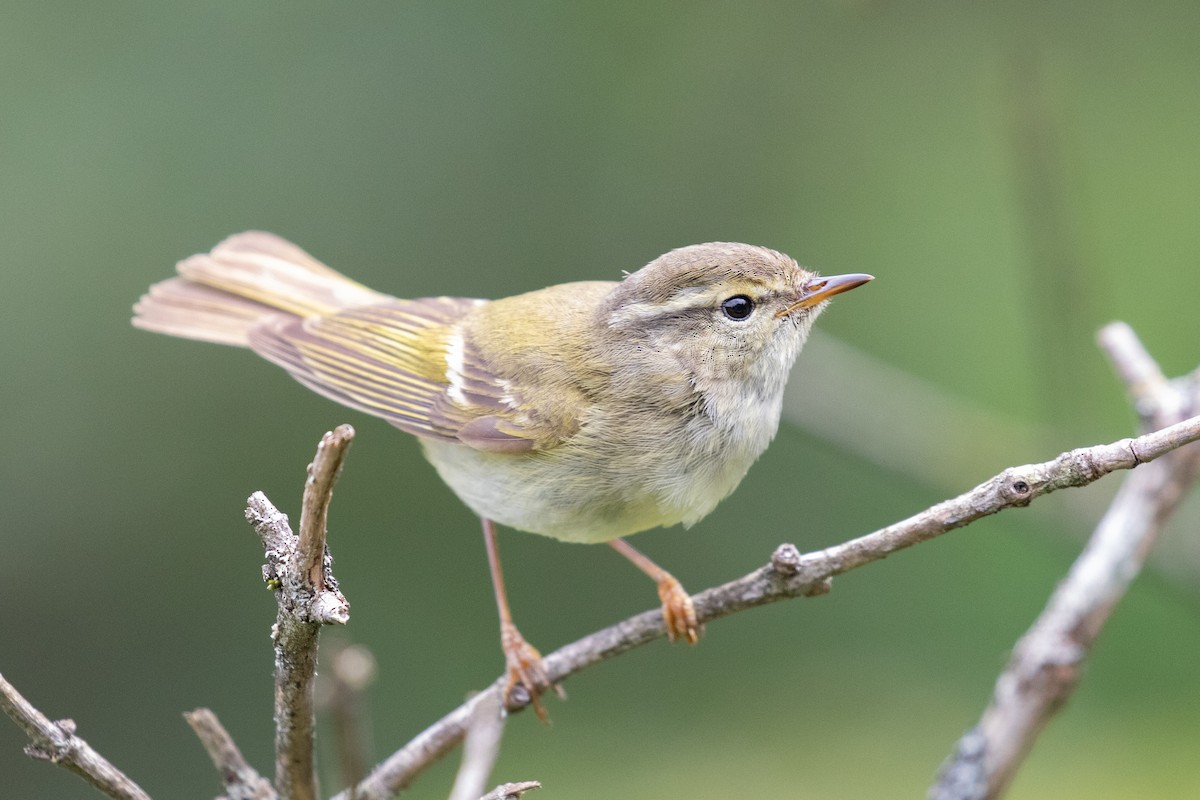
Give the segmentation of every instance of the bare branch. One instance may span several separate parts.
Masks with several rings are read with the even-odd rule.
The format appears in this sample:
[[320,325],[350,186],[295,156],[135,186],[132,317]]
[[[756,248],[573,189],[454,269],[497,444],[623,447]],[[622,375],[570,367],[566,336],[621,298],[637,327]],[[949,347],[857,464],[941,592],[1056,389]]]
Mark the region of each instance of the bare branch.
[[[1033,499],[1062,488],[1086,485],[1113,471],[1147,463],[1187,443],[1200,440],[1200,416],[1151,434],[1067,452],[1048,462],[1009,468],[964,494],[873,533],[818,552],[801,555],[792,544],[780,545],[767,565],[730,583],[703,591],[693,598],[699,622],[708,622],[743,610],[789,598],[818,595],[829,591],[832,577],[958,528],[1003,509],[1028,505]],[[490,693],[501,692],[506,680],[501,676],[491,686],[442,718],[380,764],[355,789],[355,800],[385,800],[407,787],[422,771],[461,742],[475,708]],[[639,614],[563,647],[543,659],[549,679],[557,683],[591,665],[666,635],[660,609]],[[344,791],[337,800],[348,800],[350,794]],[[521,706],[513,703],[510,712]]]
[[376,673],[376,661],[370,650],[361,644],[342,645],[332,656],[332,668],[322,674],[328,681],[322,692],[321,707],[330,714],[340,766],[342,785],[354,785],[365,776],[370,757],[370,748],[366,740],[367,725],[364,719],[363,694],[374,680]]
[[1143,430],[1157,429],[1178,421],[1187,415],[1181,412],[1184,399],[1180,393],[1171,391],[1168,380],[1130,326],[1119,321],[1107,325],[1097,333],[1097,342],[1112,364],[1143,424]]
[[[1063,445],[1062,432],[971,402],[942,387],[889,364],[820,329],[813,331],[799,359],[807,380],[789,382],[784,396],[783,419],[873,464],[922,483],[939,494],[958,491],[964,475],[983,475],[1025,456]],[[1084,540],[1111,500],[1111,492],[1074,493],[1042,511],[1044,520],[1073,547]],[[1192,591],[1200,564],[1200,551],[1189,539],[1171,537],[1159,541],[1146,565],[1187,591]],[[1145,352],[1126,324],[1114,323],[1099,332],[1101,347]],[[1186,504],[1178,510],[1179,524],[1200,528],[1200,504]],[[970,441],[972,446],[929,448],[930,441]],[[1155,365],[1155,374],[1143,383],[1167,382]],[[1183,418],[1179,416],[1143,428],[1150,431]],[[889,411],[885,416],[875,412],[884,397]],[[1152,410],[1134,398],[1139,414]]]
[[449,800],[476,800],[483,792],[499,754],[506,716],[496,692],[485,692],[482,700],[473,709],[468,725],[463,748],[463,758]]
[[799,568],[801,573],[814,567],[827,576],[837,575],[1007,508],[1025,506],[1035,498],[1059,489],[1086,485],[1116,470],[1129,469],[1158,458],[1183,445],[1200,439],[1200,416],[1136,438],[1069,451],[1048,462],[1009,468],[966,493],[878,531],[819,552],[804,555]]
[[313,750],[314,724],[314,699],[313,688],[317,662],[317,642],[320,625],[348,622],[348,604],[331,572],[332,561],[324,541],[328,502],[346,450],[354,435],[353,427],[344,425],[324,435],[309,471],[304,493],[301,538],[293,533],[286,518],[260,491],[249,497],[246,515],[263,542],[267,557],[263,578],[276,590],[279,609],[273,632],[275,662],[276,788],[285,800],[316,800],[317,788]]
[[198,736],[221,776],[228,800],[277,800],[278,796],[269,782],[248,764],[237,746],[211,710],[200,708],[184,714],[185,719]]
[[[1133,473],[1124,483],[1084,549],[1033,625],[1017,644],[979,723],[962,737],[929,793],[932,800],[990,800],[1002,795],[1045,724],[1063,706],[1078,684],[1082,665],[1110,613],[1140,571],[1149,550],[1165,522],[1200,472],[1200,449],[1178,451]],[[1145,425],[1163,424],[1200,409],[1200,391],[1190,382],[1179,388],[1169,383],[1128,326],[1113,324],[1101,331],[1100,338]]]
[[323,589],[323,572],[321,563],[325,554],[328,508],[331,501],[334,485],[340,473],[347,450],[354,436],[354,429],[348,425],[342,425],[322,438],[313,462],[308,466],[308,475],[303,495],[297,556],[299,568],[308,573],[310,582],[318,591]]
[[106,795],[117,800],[150,800],[148,795],[134,782],[97,752],[81,738],[75,735],[76,724],[71,720],[52,721],[26,700],[4,677],[0,674],[0,707],[24,731],[32,743],[25,748],[25,754],[35,759],[49,761],[69,770]]
[[542,788],[540,782],[534,781],[527,781],[523,782],[502,784],[496,787],[490,792],[483,796],[480,800],[519,800],[524,793],[535,789]]

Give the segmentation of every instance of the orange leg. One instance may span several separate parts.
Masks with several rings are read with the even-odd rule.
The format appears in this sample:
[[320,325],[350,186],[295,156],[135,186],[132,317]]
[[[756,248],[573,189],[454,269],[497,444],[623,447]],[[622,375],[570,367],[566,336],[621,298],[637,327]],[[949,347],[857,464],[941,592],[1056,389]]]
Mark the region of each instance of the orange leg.
[[546,689],[552,689],[561,697],[566,697],[560,686],[551,682],[544,668],[540,653],[524,639],[513,622],[509,606],[496,541],[495,523],[488,519],[483,519],[482,523],[489,564],[500,620],[502,650],[505,654],[508,681],[505,691],[505,701],[509,700],[515,688],[519,685],[523,686],[538,717],[544,722],[550,721],[548,715],[540,701],[540,696]]
[[698,622],[692,600],[677,579],[646,556],[622,539],[616,539],[609,542],[613,549],[628,559],[643,572],[657,583],[667,632],[671,641],[681,639],[695,645],[704,630]]

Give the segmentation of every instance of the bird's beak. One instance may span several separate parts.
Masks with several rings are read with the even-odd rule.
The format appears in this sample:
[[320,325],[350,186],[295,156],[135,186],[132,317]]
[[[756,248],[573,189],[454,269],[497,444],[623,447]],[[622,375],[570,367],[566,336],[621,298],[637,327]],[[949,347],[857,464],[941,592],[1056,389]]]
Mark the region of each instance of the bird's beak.
[[802,286],[799,300],[781,311],[777,312],[777,316],[781,317],[789,315],[799,310],[812,307],[832,297],[860,286],[874,279],[872,275],[855,273],[842,275],[813,278]]

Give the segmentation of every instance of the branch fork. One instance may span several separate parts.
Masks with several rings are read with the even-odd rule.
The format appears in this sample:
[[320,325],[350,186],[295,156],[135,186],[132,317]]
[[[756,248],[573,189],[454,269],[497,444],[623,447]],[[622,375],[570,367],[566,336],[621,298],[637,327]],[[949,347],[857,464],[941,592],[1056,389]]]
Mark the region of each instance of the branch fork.
[[[1200,409],[1200,386],[1194,376],[1169,382],[1127,324],[1115,323],[1101,329],[1098,338],[1141,419],[1142,429],[1154,432],[1113,444],[1112,459],[1124,458],[1131,468],[1146,463],[1125,481],[1082,552],[1050,598],[1042,613],[1014,648],[1007,666],[997,679],[990,702],[977,724],[961,737],[929,793],[930,800],[993,800],[1003,795],[1041,730],[1069,699],[1081,676],[1081,667],[1107,619],[1138,573],[1160,531],[1200,473],[1200,449],[1193,447],[1168,452],[1179,446],[1179,431],[1191,425]],[[1075,473],[1087,474],[1096,464],[1081,457]]]
[[293,533],[287,519],[260,491],[249,497],[246,515],[262,541],[267,559],[263,569],[264,578],[276,591],[279,608],[272,634],[275,656],[276,789],[285,800],[316,800],[317,784],[313,747],[315,724],[314,684],[316,675],[318,634],[322,624],[346,624],[350,608],[331,571],[332,561],[326,543],[326,521],[332,492],[354,434],[352,426],[342,425],[322,438],[313,462],[308,468],[303,498],[299,536]]

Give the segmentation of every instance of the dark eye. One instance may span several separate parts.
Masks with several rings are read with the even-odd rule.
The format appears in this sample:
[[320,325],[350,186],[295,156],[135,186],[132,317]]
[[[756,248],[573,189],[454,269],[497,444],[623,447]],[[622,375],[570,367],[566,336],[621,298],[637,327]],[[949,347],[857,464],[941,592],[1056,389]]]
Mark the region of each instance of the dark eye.
[[754,309],[754,302],[748,297],[744,295],[737,295],[727,299],[722,302],[720,307],[727,318],[736,321],[741,321],[749,318]]

